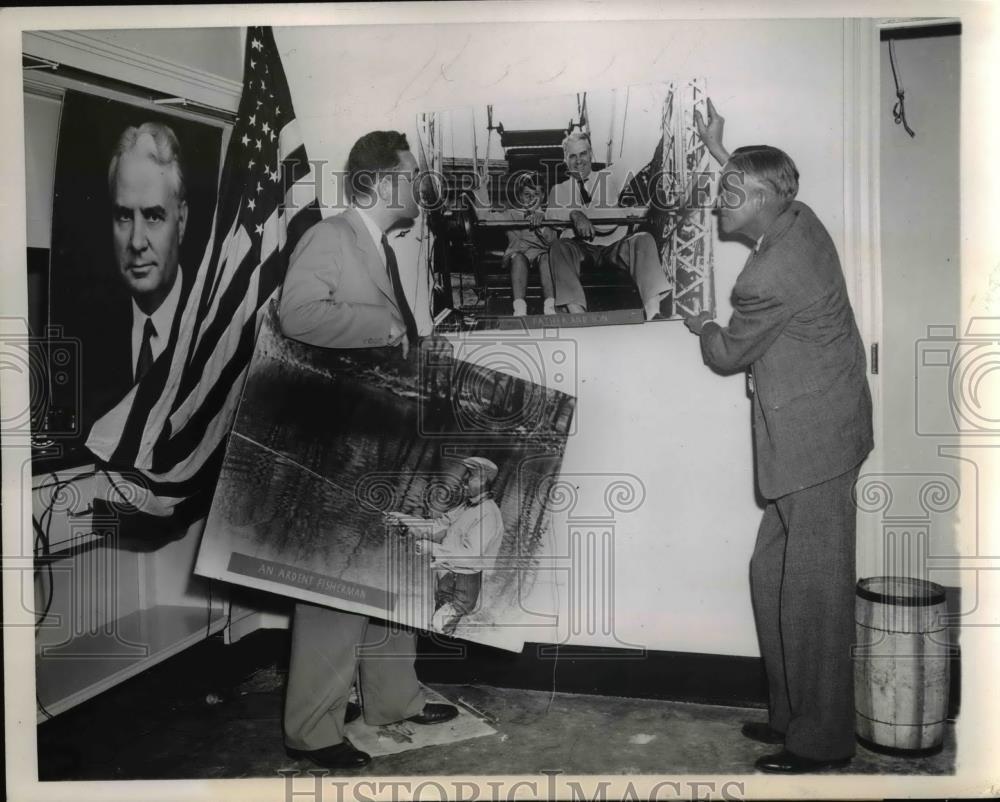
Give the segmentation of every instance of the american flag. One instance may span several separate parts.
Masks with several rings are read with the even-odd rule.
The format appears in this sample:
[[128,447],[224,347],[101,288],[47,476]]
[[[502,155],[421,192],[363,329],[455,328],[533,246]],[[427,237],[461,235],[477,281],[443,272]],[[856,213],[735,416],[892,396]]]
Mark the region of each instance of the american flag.
[[238,114],[227,149],[211,237],[184,308],[177,337],[130,393],[93,426],[86,445],[107,466],[104,475],[111,484],[108,499],[144,513],[190,519],[207,513],[260,325],[270,300],[280,292],[290,255],[302,233],[321,219],[313,175],[295,118],[289,91],[271,28],[253,27],[247,30],[242,94]]

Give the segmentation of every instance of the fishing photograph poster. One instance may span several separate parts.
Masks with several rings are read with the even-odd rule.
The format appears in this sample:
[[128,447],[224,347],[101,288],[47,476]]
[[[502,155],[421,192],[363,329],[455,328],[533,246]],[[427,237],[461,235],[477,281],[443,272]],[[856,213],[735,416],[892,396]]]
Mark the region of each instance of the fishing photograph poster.
[[558,585],[566,570],[554,557],[550,508],[576,403],[570,395],[455,357],[453,344],[443,337],[427,337],[410,359],[384,362],[362,351],[317,348],[281,336],[273,306],[262,326],[194,570],[201,575],[347,611],[361,613],[420,630],[520,651],[525,640],[556,640]]

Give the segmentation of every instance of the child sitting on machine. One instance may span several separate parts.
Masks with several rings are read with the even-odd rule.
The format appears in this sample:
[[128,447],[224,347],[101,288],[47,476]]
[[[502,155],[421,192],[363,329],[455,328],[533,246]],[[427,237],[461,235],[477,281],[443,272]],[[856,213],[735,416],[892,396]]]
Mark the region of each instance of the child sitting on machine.
[[526,299],[528,267],[537,264],[544,298],[543,315],[555,314],[554,289],[549,262],[548,248],[557,237],[557,233],[553,228],[540,225],[543,214],[541,207],[542,195],[534,178],[524,177],[515,187],[515,203],[529,218],[529,228],[513,229],[507,232],[508,245],[504,253],[502,264],[510,269],[513,300],[513,316],[522,317],[527,314]]

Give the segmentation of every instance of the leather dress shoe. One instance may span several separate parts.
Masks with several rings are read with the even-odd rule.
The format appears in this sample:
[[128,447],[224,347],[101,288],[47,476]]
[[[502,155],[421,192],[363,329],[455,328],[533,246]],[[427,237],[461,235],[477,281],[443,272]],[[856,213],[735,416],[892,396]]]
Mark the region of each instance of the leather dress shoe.
[[371,762],[371,756],[357,749],[346,741],[331,746],[314,750],[302,750],[289,747],[285,748],[286,754],[293,759],[307,759],[321,767],[331,769],[350,769],[363,767]]
[[760,772],[775,774],[797,774],[818,773],[830,769],[840,768],[849,764],[852,758],[848,757],[834,760],[818,760],[797,755],[784,749],[778,753],[761,757],[755,762],[755,766]]
[[349,701],[346,706],[345,715],[345,723],[349,723],[359,718],[362,714],[362,710],[359,704]]
[[741,729],[741,734],[745,737],[766,744],[783,744],[785,739],[785,734],[772,728],[769,724],[761,722],[745,722]]
[[405,720],[418,724],[427,725],[443,723],[453,719],[457,716],[459,711],[455,706],[447,704],[427,703],[419,714],[409,717]]

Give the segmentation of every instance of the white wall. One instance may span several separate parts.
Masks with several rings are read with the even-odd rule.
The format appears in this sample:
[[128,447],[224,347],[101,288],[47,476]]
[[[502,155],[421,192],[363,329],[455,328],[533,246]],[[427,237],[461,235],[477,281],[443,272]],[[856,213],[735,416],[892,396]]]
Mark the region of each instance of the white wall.
[[[950,417],[948,383],[940,368],[921,367],[917,351],[918,342],[927,338],[928,325],[951,325],[961,337],[959,183],[960,35],[899,40],[895,44],[897,66],[905,95],[906,117],[916,135],[913,139],[893,119],[891,111],[897,99],[887,42],[881,43],[881,120],[880,151],[883,312],[882,372],[885,421],[884,467],[894,491],[893,507],[880,515],[929,518],[930,554],[955,554],[955,513],[929,515],[913,492],[940,473],[958,479],[958,461],[938,456],[938,445],[955,441],[955,437],[925,436],[918,432],[916,410],[919,403],[923,418],[947,421]],[[920,565],[899,565],[901,572],[919,576]],[[940,574],[929,577],[940,582],[957,584],[957,578]],[[907,479],[910,474],[922,475],[918,482]]]
[[56,156],[61,105],[61,101],[57,99],[26,94],[24,100],[26,203],[27,231],[27,247],[49,248],[50,244]]
[[219,77],[237,81],[242,81],[243,59],[242,29],[238,27],[223,28],[174,28],[103,30],[88,31],[88,34],[107,43],[142,53],[158,56]]
[[[751,21],[322,28],[277,28],[275,33],[310,157],[341,167],[355,138],[372,129],[397,128],[411,133],[417,112],[695,76],[704,77],[718,109],[727,117],[727,145],[770,143],[790,152],[802,174],[801,199],[813,206],[840,247],[843,242],[843,38],[841,21],[814,21]],[[615,520],[615,632],[619,640],[656,649],[743,655],[757,654],[748,589],[748,562],[760,513],[754,501],[749,407],[742,376],[719,378],[702,365],[696,341],[678,322],[642,326],[563,330],[559,335],[573,339],[577,354],[577,433],[570,438],[563,466],[565,474],[634,474],[647,489],[642,507]],[[728,295],[748,253],[742,245],[716,242],[716,276],[720,318],[729,318]],[[575,636],[572,642],[615,645],[615,638],[600,632]]]
[[[843,241],[843,41],[840,21],[769,21],[601,23],[595,24],[396,26],[325,28],[278,28],[275,32],[309,154],[340,170],[355,138],[374,128],[396,128],[412,133],[417,112],[697,76],[703,77],[717,106],[726,117],[728,146],[769,142],[789,151],[802,173],[801,198],[814,207],[840,247]],[[580,632],[572,642],[608,645],[624,642],[656,649],[747,655],[757,654],[747,582],[747,564],[760,514],[754,498],[749,407],[742,376],[719,378],[702,365],[696,341],[678,322],[642,326],[563,330],[576,352],[577,433],[570,438],[563,467],[565,476],[633,474],[645,487],[646,499],[635,512],[618,514],[614,521],[615,634]],[[169,54],[200,69],[222,69],[232,79],[232,59],[241,57],[239,39],[216,29],[220,53],[183,56],[193,33],[176,34],[177,49],[160,33],[108,32],[119,45]],[[748,252],[740,244],[715,242],[716,278],[719,317],[729,318],[728,295]],[[556,531],[566,533],[567,516],[556,518]],[[586,476],[578,484],[594,486]]]

